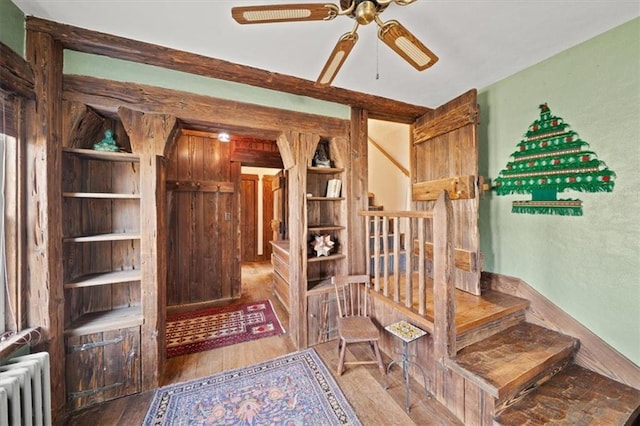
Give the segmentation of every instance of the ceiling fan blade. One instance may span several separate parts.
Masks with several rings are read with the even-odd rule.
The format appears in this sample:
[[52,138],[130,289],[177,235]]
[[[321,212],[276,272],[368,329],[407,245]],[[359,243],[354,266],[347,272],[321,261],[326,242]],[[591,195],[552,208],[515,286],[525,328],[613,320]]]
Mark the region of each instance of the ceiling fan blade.
[[378,33],[378,37],[386,44],[414,67],[420,71],[432,66],[440,59],[403,26],[395,20],[392,20],[380,25]]
[[358,39],[358,35],[354,31],[345,34],[340,38],[333,50],[329,58],[325,64],[315,84],[316,86],[321,87],[329,86],[337,74],[346,59],[348,55],[355,45]]
[[232,16],[238,23],[243,24],[269,23],[278,22],[308,21],[321,20],[330,20],[335,18],[339,12],[339,8],[333,4],[282,4],[278,5],[249,6],[243,7],[232,7]]

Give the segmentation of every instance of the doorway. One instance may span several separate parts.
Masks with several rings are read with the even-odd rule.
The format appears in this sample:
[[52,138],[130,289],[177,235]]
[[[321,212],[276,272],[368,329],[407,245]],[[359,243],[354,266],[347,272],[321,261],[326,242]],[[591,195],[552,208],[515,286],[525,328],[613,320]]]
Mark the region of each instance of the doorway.
[[273,184],[280,169],[243,167],[241,191],[241,243],[242,251],[241,258],[243,262],[257,262],[270,260],[271,252],[271,246],[270,241],[274,239],[272,224],[274,217],[274,189]]

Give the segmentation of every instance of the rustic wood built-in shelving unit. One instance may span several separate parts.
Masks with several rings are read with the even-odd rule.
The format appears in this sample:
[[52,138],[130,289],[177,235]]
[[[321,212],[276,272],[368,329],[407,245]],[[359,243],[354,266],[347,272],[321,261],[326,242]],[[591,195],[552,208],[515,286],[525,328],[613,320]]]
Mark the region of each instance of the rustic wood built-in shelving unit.
[[[129,153],[96,151],[88,149],[63,147],[62,203],[63,207],[63,283],[65,302],[65,336],[67,405],[72,409],[140,391],[140,356],[141,326],[144,322],[141,300],[142,288],[140,214],[140,192],[139,155]],[[80,365],[88,368],[79,370]]]
[[[274,267],[274,292],[290,312],[297,327],[297,344],[302,347],[312,345],[334,337],[335,331],[335,308],[333,287],[330,280],[332,276],[347,273],[348,267],[347,173],[343,160],[346,156],[346,143],[340,143],[334,138],[321,138],[316,136],[306,135],[301,138],[294,155],[298,162],[289,173],[289,206],[300,213],[300,218],[289,217],[289,241],[273,241],[272,263]],[[317,235],[327,237],[335,244],[327,253],[316,254],[313,243]],[[317,167],[312,159],[320,146],[332,163],[327,167]],[[340,180],[340,191],[333,194],[328,193],[328,185],[331,180]],[[298,309],[302,315],[296,318]]]

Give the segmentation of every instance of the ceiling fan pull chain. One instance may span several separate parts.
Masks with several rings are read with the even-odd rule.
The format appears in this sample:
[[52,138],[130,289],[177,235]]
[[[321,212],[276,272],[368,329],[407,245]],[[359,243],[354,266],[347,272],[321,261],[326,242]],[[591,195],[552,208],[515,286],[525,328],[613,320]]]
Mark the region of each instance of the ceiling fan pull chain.
[[376,39],[376,80],[379,80],[379,39]]

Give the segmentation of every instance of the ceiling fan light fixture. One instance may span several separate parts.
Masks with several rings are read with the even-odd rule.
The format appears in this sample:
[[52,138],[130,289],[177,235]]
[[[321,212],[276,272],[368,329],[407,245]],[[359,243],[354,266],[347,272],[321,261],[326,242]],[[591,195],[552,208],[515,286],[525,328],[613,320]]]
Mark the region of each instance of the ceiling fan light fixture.
[[356,9],[355,14],[355,18],[358,23],[362,25],[366,25],[373,21],[377,14],[377,8],[374,2],[369,0],[360,2]]
[[378,34],[379,38],[393,50],[418,70],[421,71],[434,65],[439,59],[434,53],[423,44],[404,27],[396,21],[389,21],[380,26]]

